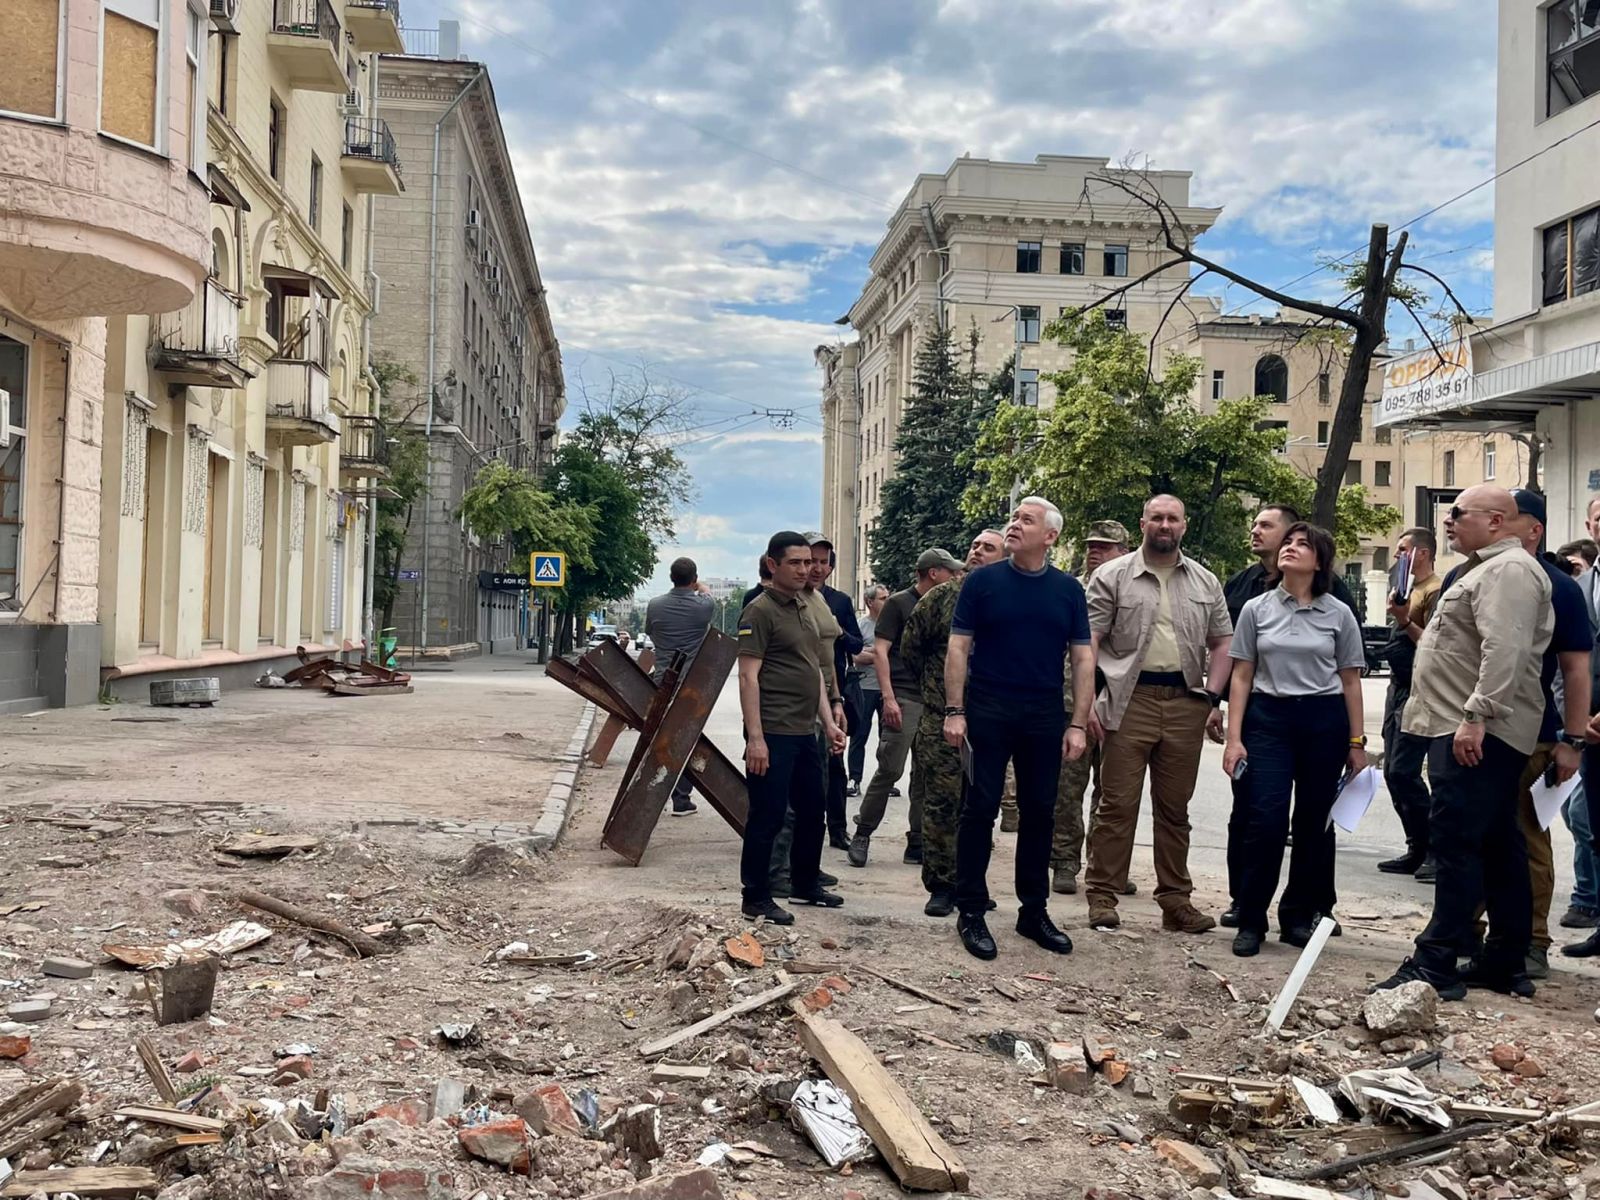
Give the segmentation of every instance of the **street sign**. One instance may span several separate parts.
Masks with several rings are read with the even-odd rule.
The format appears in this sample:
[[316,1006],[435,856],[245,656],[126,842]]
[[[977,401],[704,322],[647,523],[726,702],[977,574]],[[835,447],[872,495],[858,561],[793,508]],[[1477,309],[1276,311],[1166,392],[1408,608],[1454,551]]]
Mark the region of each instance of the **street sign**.
[[479,571],[479,587],[489,590],[520,592],[529,588],[530,584],[529,577],[526,573],[508,572]]
[[565,554],[558,552],[535,553],[531,557],[531,587],[565,587]]
[[400,581],[408,581],[412,582],[419,581],[421,576],[421,569],[402,569],[397,572],[397,579]]

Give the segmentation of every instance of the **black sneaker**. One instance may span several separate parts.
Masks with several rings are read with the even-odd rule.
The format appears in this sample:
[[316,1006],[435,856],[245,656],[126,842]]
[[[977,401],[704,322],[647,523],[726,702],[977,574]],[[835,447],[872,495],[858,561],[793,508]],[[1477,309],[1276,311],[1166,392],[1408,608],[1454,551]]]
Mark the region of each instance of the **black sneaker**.
[[1279,941],[1295,948],[1303,948],[1308,944],[1313,932],[1313,926],[1304,924],[1296,924],[1280,928]]
[[1531,999],[1536,993],[1536,986],[1525,972],[1513,972],[1489,969],[1482,964],[1481,960],[1473,960],[1459,974],[1465,988],[1481,989]]
[[680,817],[692,815],[698,812],[698,806],[691,800],[683,802],[681,805],[675,801],[672,806],[671,815],[675,817]]
[[1416,965],[1412,958],[1406,957],[1393,975],[1369,988],[1369,993],[1396,988],[1406,983],[1420,980],[1433,986],[1443,1001],[1461,1001],[1467,997],[1467,985],[1458,979],[1442,984],[1426,976]]
[[848,851],[851,844],[849,836],[843,833],[830,833],[828,837],[828,843],[830,847],[839,850]]
[[1060,954],[1070,954],[1074,946],[1069,936],[1054,925],[1047,913],[1039,913],[1035,915],[1019,914],[1016,926],[1016,932],[1049,951]]
[[794,914],[770,900],[762,902],[743,902],[741,910],[744,916],[753,919],[765,920],[774,925],[792,925],[795,920]]
[[1226,928],[1238,928],[1240,917],[1237,903],[1233,903],[1219,916],[1219,924]]
[[903,854],[903,860],[904,864],[919,865],[923,862],[923,852],[921,846],[914,846],[908,845]]
[[808,894],[800,896],[791,896],[790,904],[804,904],[821,907],[834,908],[842,906],[844,902],[844,898],[835,893],[826,891],[819,885],[815,890]]
[[827,872],[819,869],[816,876],[818,884],[824,887],[834,887],[838,885],[839,879]]
[[926,916],[943,918],[951,914],[955,908],[955,899],[953,891],[941,889],[931,893],[923,909]]
[[790,878],[786,875],[770,881],[770,891],[773,898],[786,899],[791,895],[792,887]]
[[896,786],[892,786],[889,790],[888,795],[893,798],[897,798],[901,796],[901,790]]
[[1380,861],[1376,866],[1380,872],[1392,874],[1415,874],[1424,863],[1426,854],[1409,850],[1404,854],[1392,859]]
[[997,947],[983,917],[961,914],[957,922],[958,933],[964,946],[972,956],[985,960],[994,960],[997,956]]
[[846,795],[849,797],[857,797],[861,794],[860,780],[852,780],[848,782]]
[[847,849],[849,864],[855,867],[865,867],[870,856],[870,835],[857,833],[852,839]]
[[1438,867],[1437,862],[1429,856],[1416,871],[1414,877],[1417,881],[1425,883],[1437,883]]
[[1562,947],[1561,952],[1562,956],[1577,958],[1585,958],[1600,955],[1600,929],[1598,929],[1583,941]]
[[1600,912],[1588,907],[1574,904],[1570,905],[1559,921],[1560,927],[1575,929],[1588,929],[1600,926]]
[[1236,932],[1232,944],[1232,953],[1239,957],[1253,957],[1260,953],[1264,940],[1264,935],[1261,931],[1240,929]]

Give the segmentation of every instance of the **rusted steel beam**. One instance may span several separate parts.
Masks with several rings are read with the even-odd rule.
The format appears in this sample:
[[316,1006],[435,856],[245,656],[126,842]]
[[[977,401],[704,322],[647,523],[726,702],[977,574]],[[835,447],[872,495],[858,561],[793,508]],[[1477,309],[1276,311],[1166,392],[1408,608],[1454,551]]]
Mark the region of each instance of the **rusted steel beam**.
[[638,728],[638,719],[633,714],[631,707],[623,703],[610,693],[579,674],[575,662],[560,658],[553,658],[546,665],[546,675],[595,704],[610,716],[623,721],[629,729]]
[[602,830],[602,844],[619,810],[648,747],[660,726],[661,720],[677,688],[684,656],[679,652],[668,667],[656,691],[617,789],[613,803]]
[[692,664],[673,687],[667,682],[677,674],[677,661],[669,671],[645,724],[630,772],[621,785],[602,839],[603,844],[636,865],[642,858],[651,835],[677,781],[699,748],[703,729],[737,656],[737,640],[709,630]]

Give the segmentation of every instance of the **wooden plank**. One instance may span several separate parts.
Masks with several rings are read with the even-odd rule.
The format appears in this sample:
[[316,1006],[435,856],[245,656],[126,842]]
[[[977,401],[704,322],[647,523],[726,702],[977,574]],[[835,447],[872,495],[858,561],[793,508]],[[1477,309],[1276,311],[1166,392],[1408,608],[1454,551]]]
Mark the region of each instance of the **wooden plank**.
[[1241,1091],[1274,1091],[1280,1088],[1280,1082],[1186,1072],[1177,1072],[1171,1077],[1178,1083],[1190,1086]]
[[1280,1030],[1333,931],[1335,924],[1332,918],[1324,916],[1320,920],[1309,941],[1302,951],[1286,982],[1275,1001],[1266,1021],[1267,1027],[1276,1032]]
[[161,1099],[168,1104],[174,1103],[178,1097],[176,1088],[150,1036],[146,1034],[140,1036],[136,1042],[137,1053],[146,1072]]
[[858,1119],[905,1188],[938,1192],[969,1190],[970,1177],[959,1156],[930,1125],[919,1109],[862,1040],[836,1021],[813,1014],[799,1023],[802,1042],[830,1079],[850,1096]]
[[216,848],[219,852],[246,857],[280,857],[296,851],[308,852],[317,848],[322,840],[316,836],[295,834],[279,835],[246,834]]
[[0,1134],[5,1134],[41,1115],[64,1113],[82,1098],[84,1089],[81,1083],[57,1078],[25,1089],[0,1106]]
[[390,952],[388,947],[358,930],[262,892],[247,889],[239,892],[236,898],[245,905],[275,915],[314,930],[333,936],[347,943],[363,958],[385,955]]
[[134,1119],[150,1123],[166,1125],[192,1132],[222,1132],[226,1127],[226,1122],[217,1118],[208,1117],[165,1106],[149,1106],[136,1104],[121,1107],[115,1111],[114,1116]]
[[878,970],[864,964],[853,963],[847,965],[849,970],[863,972],[871,976],[920,998],[959,1011],[966,1011],[967,1006],[944,994],[920,987],[905,980]]
[[766,991],[759,993],[672,1034],[640,1046],[640,1053],[647,1058],[657,1057],[680,1044],[742,1015],[788,997],[801,985],[797,981],[788,981]]
[[134,1197],[144,1193],[153,1195],[163,1187],[160,1179],[151,1169],[140,1167],[79,1167],[75,1168],[18,1172],[1,1193],[0,1197],[29,1197],[41,1192],[48,1196],[69,1193],[86,1198]]
[[708,1065],[665,1063],[658,1063],[652,1069],[650,1077],[653,1082],[689,1082],[704,1081],[710,1077],[712,1068]]

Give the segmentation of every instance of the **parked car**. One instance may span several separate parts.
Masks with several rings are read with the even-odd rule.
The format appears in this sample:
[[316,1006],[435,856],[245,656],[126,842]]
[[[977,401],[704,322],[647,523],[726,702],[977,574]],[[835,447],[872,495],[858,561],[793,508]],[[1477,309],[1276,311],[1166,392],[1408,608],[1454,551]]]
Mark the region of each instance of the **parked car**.
[[1394,632],[1389,625],[1362,625],[1362,635],[1366,664],[1362,674],[1369,675],[1388,673],[1389,667],[1385,651]]
[[592,647],[607,639],[617,641],[617,627],[613,625],[597,625],[589,634],[587,641],[588,646]]

